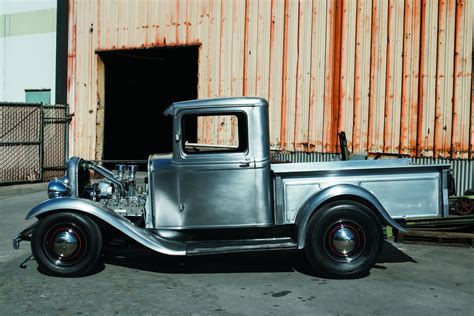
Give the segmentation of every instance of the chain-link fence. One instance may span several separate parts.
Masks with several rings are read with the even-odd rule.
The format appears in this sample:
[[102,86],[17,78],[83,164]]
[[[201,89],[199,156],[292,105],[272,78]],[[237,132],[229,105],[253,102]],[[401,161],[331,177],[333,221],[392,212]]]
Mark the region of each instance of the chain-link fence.
[[0,103],[0,184],[41,181],[47,180],[63,175],[67,156],[68,110],[67,106],[60,105],[46,106],[39,104],[11,103]]

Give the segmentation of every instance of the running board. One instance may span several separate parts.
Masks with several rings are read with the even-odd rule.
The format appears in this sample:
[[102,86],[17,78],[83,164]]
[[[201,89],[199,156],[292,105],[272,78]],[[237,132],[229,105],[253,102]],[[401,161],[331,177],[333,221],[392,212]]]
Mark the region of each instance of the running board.
[[212,241],[194,242],[187,243],[186,250],[186,254],[191,256],[195,255],[220,254],[229,253],[246,252],[272,250],[284,250],[297,249],[297,244],[293,239],[288,237],[288,238],[255,239],[247,240]]

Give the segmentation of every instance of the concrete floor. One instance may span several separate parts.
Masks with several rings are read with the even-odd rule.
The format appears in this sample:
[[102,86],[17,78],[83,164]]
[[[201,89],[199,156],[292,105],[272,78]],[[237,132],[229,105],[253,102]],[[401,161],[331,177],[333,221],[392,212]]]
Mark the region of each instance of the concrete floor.
[[88,276],[70,279],[52,277],[39,273],[35,259],[26,260],[31,254],[29,242],[23,242],[19,251],[11,250],[11,237],[30,224],[23,220],[26,213],[34,204],[46,198],[46,186],[41,184],[0,188],[0,310],[2,315],[21,314],[124,314],[137,313],[185,315],[190,314],[249,314],[253,315],[280,314],[413,314],[421,315],[474,314],[473,298],[474,294],[474,248],[463,248],[385,243],[382,255],[376,266],[367,277],[351,280],[329,280],[320,277],[309,269],[300,253],[247,254],[197,257],[191,258],[175,258],[158,255],[144,249],[106,249],[103,258],[104,264]]

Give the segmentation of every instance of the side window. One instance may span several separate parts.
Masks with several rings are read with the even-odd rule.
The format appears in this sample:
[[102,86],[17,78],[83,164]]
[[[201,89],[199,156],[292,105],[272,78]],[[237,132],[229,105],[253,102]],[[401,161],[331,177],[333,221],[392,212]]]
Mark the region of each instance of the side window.
[[40,103],[49,105],[51,102],[51,90],[49,89],[25,89],[25,102],[28,103]]
[[183,151],[187,154],[218,153],[225,153],[246,152],[248,148],[247,119],[246,114],[241,112],[218,114],[184,115],[181,122],[183,138],[182,147],[183,145]]

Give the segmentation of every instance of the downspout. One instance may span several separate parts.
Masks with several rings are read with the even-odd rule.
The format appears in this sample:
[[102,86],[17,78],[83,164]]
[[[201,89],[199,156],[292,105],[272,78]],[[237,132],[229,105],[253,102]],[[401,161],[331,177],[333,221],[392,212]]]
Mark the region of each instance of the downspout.
[[65,105],[67,104],[67,73],[68,51],[68,0],[57,0],[57,11],[56,34],[56,60],[55,83],[55,103]]

